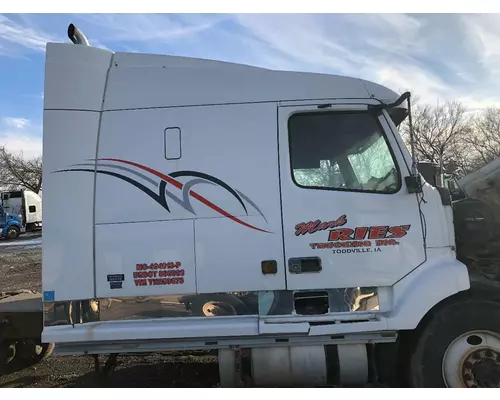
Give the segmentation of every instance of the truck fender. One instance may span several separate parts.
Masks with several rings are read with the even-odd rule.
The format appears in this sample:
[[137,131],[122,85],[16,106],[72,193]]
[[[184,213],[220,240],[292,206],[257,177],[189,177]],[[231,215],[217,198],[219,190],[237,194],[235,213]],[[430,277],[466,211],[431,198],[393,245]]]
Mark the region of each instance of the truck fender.
[[3,227],[0,232],[0,237],[6,237],[8,229],[13,226],[19,229],[19,231],[22,231],[22,226],[18,221],[12,220],[13,221],[8,221]]
[[393,286],[393,307],[390,318],[388,318],[388,329],[403,330],[411,330],[416,328],[428,313],[432,309],[444,300],[453,296],[460,292],[468,290],[471,286],[467,267],[457,260],[445,260],[441,259],[431,263],[428,261],[423,265],[415,270]]
[[18,223],[20,222],[16,220],[12,220],[7,223],[7,227],[14,226],[20,229],[22,228],[22,224],[20,223]]

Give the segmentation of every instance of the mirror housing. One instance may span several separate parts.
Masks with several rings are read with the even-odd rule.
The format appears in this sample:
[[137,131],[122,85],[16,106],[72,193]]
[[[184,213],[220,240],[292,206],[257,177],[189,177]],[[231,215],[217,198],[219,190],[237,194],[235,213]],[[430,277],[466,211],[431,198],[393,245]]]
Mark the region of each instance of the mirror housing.
[[422,193],[422,183],[420,175],[411,175],[405,177],[405,182],[407,187],[408,193]]

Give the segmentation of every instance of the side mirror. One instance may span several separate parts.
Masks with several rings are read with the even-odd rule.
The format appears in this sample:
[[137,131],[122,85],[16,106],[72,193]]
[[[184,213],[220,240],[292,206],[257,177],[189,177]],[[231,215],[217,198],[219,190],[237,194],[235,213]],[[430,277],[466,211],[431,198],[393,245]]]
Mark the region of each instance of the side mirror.
[[421,193],[422,191],[422,184],[420,175],[411,175],[405,177],[405,182],[409,193]]
[[451,193],[451,197],[453,201],[462,200],[460,199],[465,199],[467,198],[466,194],[462,191],[460,190],[456,190],[458,191],[452,191]]

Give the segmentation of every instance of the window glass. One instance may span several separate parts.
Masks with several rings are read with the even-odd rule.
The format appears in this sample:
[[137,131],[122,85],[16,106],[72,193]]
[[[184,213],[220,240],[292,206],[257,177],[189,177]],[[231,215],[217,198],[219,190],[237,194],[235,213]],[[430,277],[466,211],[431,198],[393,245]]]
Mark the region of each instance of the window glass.
[[366,112],[332,113],[307,113],[293,115],[289,120],[289,134],[291,163],[294,182],[300,186],[311,188],[316,188],[393,193],[399,189],[400,179],[393,157],[376,117]]

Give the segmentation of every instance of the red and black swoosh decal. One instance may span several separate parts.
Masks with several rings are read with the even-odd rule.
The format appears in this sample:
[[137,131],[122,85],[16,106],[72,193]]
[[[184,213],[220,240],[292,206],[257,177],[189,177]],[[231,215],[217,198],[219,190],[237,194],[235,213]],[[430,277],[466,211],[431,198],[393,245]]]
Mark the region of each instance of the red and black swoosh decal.
[[[207,174],[195,171],[180,171],[174,172],[168,175],[144,165],[131,161],[114,158],[102,158],[96,161],[109,161],[129,165],[151,174],[160,179],[160,183],[158,193],[156,193],[148,187],[125,175],[115,172],[104,170],[85,168],[74,168],[56,171],[54,172],[63,172],[76,171],[93,172],[114,177],[123,180],[139,189],[153,199],[167,211],[170,212],[165,193],[169,185],[182,191],[185,185],[176,179],[180,177],[190,177],[203,179],[213,183],[223,188],[233,195],[242,206],[248,216],[247,207],[238,192],[219,179]],[[272,233],[257,227],[246,222],[224,210],[203,196],[191,189],[185,188],[189,189],[188,195],[218,213],[245,227],[258,231],[266,233]]]

